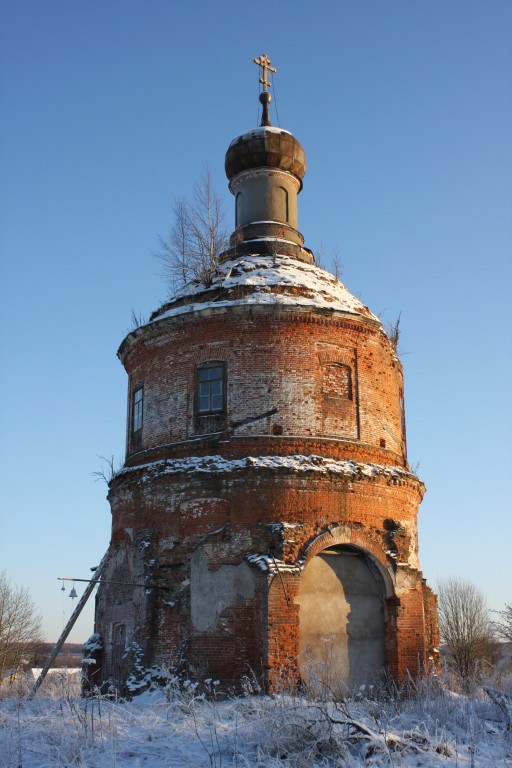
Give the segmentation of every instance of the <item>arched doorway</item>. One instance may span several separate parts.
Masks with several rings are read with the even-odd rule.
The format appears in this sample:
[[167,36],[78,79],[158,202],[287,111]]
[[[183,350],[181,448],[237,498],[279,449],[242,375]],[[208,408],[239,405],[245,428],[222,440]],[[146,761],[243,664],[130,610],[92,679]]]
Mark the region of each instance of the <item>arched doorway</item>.
[[314,691],[325,693],[330,690],[338,694],[347,694],[364,684],[370,684],[381,676],[385,661],[384,582],[374,563],[358,548],[347,546],[339,546],[325,549],[311,559],[305,568],[301,583],[301,590],[297,600],[299,604],[299,668],[302,680]]
[[122,682],[122,663],[126,650],[126,624],[116,624],[113,628],[112,657],[112,669],[111,676],[115,685],[120,689]]

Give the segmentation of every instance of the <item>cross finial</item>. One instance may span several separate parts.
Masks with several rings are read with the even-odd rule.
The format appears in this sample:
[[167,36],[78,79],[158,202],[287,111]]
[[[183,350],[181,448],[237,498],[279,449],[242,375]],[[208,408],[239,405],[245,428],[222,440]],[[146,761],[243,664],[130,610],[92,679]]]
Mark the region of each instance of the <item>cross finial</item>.
[[266,92],[267,88],[271,86],[271,83],[267,79],[267,71],[274,73],[276,73],[277,69],[271,66],[271,61],[266,54],[262,54],[259,58],[254,58],[254,63],[258,65],[261,69],[261,76],[259,81],[263,86],[263,91]]
[[260,126],[271,126],[269,115],[269,106],[272,96],[266,89],[272,85],[267,78],[267,72],[276,73],[276,69],[271,66],[271,62],[266,54],[262,54],[260,57],[253,60],[261,69],[261,76],[259,81],[263,86],[263,90],[260,94],[259,99],[262,105],[263,109],[261,122]]

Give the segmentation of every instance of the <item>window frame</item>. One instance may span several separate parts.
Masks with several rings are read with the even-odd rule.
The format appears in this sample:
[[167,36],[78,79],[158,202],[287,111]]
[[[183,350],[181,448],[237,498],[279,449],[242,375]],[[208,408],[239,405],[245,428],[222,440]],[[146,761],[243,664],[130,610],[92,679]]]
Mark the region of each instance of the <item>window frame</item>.
[[[198,417],[211,417],[224,416],[226,412],[227,382],[227,367],[225,361],[214,361],[203,362],[196,367],[195,378],[195,412]],[[212,407],[212,402],[214,397],[218,397],[220,393],[212,392],[212,384],[217,381],[221,381],[221,389],[220,396],[221,402],[219,407]],[[220,369],[220,375],[218,378],[201,380],[201,373],[205,371],[215,369]],[[201,409],[201,398],[208,397],[209,405],[208,409]],[[201,393],[201,384],[209,384],[207,395]]]
[[[132,394],[131,427],[132,425],[131,433],[135,436],[142,433],[144,414],[144,386],[141,384],[135,387]],[[140,392],[140,399],[136,398]]]

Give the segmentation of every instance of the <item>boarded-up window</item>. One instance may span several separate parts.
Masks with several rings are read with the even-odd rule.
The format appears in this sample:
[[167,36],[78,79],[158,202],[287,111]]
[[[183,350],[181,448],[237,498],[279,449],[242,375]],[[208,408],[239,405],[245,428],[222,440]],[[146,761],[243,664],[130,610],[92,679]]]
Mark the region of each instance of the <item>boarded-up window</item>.
[[343,398],[349,400],[353,400],[352,372],[348,365],[341,363],[332,363],[325,366],[323,378],[323,395],[329,397]]
[[358,398],[357,393],[357,355],[354,349],[338,345],[318,344],[319,364],[319,386],[317,390],[317,423],[318,433],[325,436],[355,439],[359,439]]

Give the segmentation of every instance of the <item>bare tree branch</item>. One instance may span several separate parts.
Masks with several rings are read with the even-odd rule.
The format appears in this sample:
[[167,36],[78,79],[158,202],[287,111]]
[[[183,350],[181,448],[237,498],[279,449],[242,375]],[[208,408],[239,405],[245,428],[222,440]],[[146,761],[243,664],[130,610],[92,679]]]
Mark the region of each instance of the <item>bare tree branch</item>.
[[41,617],[35,608],[27,588],[12,585],[5,572],[0,572],[0,681],[9,671],[20,669],[25,656],[33,651],[42,640],[41,625]]
[[438,605],[441,642],[445,644],[448,655],[448,660],[461,684],[464,691],[468,692],[482,662],[491,659],[495,651],[488,609],[484,597],[471,582],[456,578],[450,578],[438,584]]
[[173,206],[174,220],[167,239],[160,238],[160,251],[156,254],[163,267],[162,275],[170,284],[172,289],[176,290],[192,280],[200,281],[210,285],[217,268],[220,254],[228,247],[228,235],[224,227],[224,212],[221,198],[213,188],[210,171],[207,169],[201,178],[196,182],[191,201],[184,198],[176,199]]
[[320,246],[315,250],[314,255],[314,262],[317,267],[322,269],[326,268],[324,266],[326,251],[324,244],[320,242]]
[[101,456],[97,456],[104,464],[97,470],[90,473],[95,479],[95,481],[101,480],[105,482],[107,486],[108,486],[116,474],[116,472],[120,470],[124,463],[124,459],[120,459],[116,470],[114,454],[109,457]]
[[342,269],[342,265],[341,254],[338,246],[333,251],[331,256],[332,272],[336,278],[336,279],[340,280],[343,273]]
[[387,324],[386,331],[387,329],[387,334],[396,353],[398,353],[398,346],[400,338],[401,332],[400,326],[401,318],[401,313],[400,311],[395,321],[392,323]]
[[491,611],[500,617],[499,619],[492,621],[492,626],[495,633],[500,639],[506,642],[512,642],[512,603],[505,603],[505,609],[501,611]]

